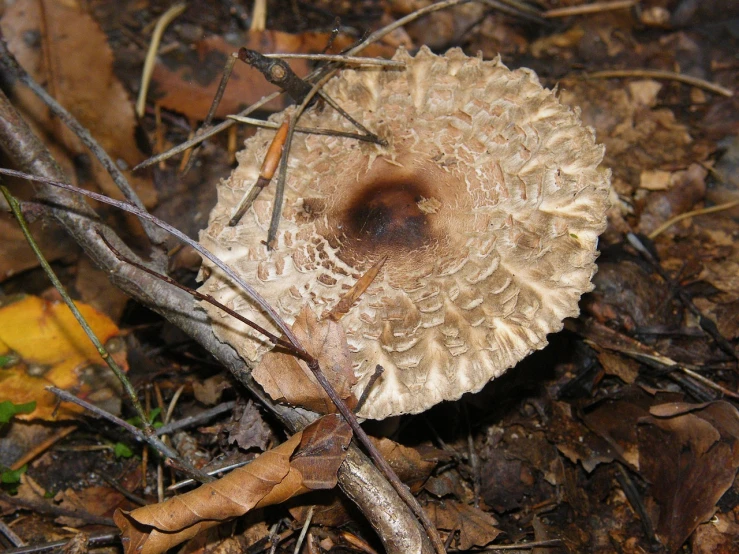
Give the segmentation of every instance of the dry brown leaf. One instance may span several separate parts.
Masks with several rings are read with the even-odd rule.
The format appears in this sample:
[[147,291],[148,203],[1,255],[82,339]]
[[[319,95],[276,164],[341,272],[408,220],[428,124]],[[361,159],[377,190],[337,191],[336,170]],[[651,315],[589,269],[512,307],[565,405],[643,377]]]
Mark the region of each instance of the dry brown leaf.
[[[356,399],[351,391],[356,382],[356,377],[353,372],[345,334],[343,328],[339,323],[329,320],[319,320],[308,307],[304,307],[292,326],[292,330],[309,353],[317,358],[324,374],[341,398],[352,408],[356,405]],[[254,378],[275,401],[284,402],[303,407],[318,413],[336,413],[335,407],[304,362],[299,362],[294,356],[273,350],[265,355],[253,372]]]
[[[19,0],[8,5],[0,23],[9,48],[15,54],[22,66],[86,127],[117,164],[132,167],[144,159],[135,142],[136,121],[132,103],[122,84],[118,81],[113,72],[113,56],[105,35],[95,20],[75,1]],[[81,187],[92,182],[105,193],[121,199],[120,194],[107,173],[76,137],[55,118],[50,116],[48,108],[25,87],[17,86],[13,92],[15,104],[24,114],[26,120],[34,123],[41,131],[42,135],[53,137],[58,146],[51,145],[55,158],[70,176],[75,176]],[[156,202],[156,192],[151,179],[125,171],[127,177],[145,205],[152,207]],[[27,37],[41,37],[35,42]]]
[[265,450],[272,435],[269,425],[265,422],[259,410],[254,402],[250,401],[243,407],[243,411],[239,417],[237,409],[236,416],[239,420],[235,421],[227,426],[229,444],[237,444],[240,449],[247,450],[255,448],[259,450]]
[[640,460],[640,474],[651,483],[647,505],[658,536],[669,552],[676,552],[701,522],[707,521],[713,516],[718,500],[731,486],[739,468],[739,413],[729,402],[717,401],[686,413],[686,405],[671,404],[656,411],[661,414],[678,413],[675,417],[650,417],[643,419],[638,427]]
[[425,460],[416,449],[404,446],[386,438],[380,439],[373,439],[375,446],[402,481],[410,488],[412,492],[416,492],[421,489],[433,470],[437,465],[435,461]]
[[494,517],[473,506],[457,502],[449,501],[438,503],[428,504],[425,508],[437,528],[448,532],[459,531],[458,546],[459,550],[468,550],[473,547],[484,547],[493,541],[502,531],[495,527],[498,523]]
[[[243,515],[252,509],[283,502],[292,497],[325,485],[335,486],[336,474],[352,436],[339,416],[333,415],[327,420],[319,420],[278,447],[264,453],[248,465],[235,470],[218,481],[206,484],[193,491],[170,499],[162,503],[143,507],[129,512],[117,510],[113,518],[121,531],[126,554],[156,554],[167,550],[205,530],[229,519]],[[290,462],[297,449],[297,463]],[[305,454],[300,451],[301,445],[307,449]]]
[[291,466],[299,471],[303,478],[303,484],[311,490],[329,489],[335,487],[337,482],[337,472],[345,457],[346,450],[352,437],[352,432],[348,423],[339,414],[333,414],[321,418],[303,431],[299,447],[297,451],[291,460]]

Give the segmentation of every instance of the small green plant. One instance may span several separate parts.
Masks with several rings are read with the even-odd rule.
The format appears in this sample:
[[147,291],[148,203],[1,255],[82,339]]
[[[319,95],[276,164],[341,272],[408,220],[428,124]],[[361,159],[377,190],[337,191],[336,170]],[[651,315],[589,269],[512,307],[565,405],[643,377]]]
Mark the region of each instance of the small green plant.
[[8,423],[14,415],[24,413],[30,413],[34,411],[36,407],[36,402],[32,401],[27,403],[19,404],[15,404],[12,402],[7,400],[0,402],[0,425]]
[[12,495],[17,493],[18,486],[20,483],[21,475],[25,473],[27,469],[27,465],[25,465],[15,471],[0,465],[0,487],[4,491]]
[[[149,423],[155,430],[163,426],[163,422],[158,419],[162,409],[157,407],[150,412],[148,417]],[[136,416],[127,420],[126,420],[129,424],[133,425],[139,428],[143,427],[141,418],[138,416]]]
[[117,458],[131,458],[134,453],[132,449],[126,444],[121,442],[117,442],[114,446],[114,453]]

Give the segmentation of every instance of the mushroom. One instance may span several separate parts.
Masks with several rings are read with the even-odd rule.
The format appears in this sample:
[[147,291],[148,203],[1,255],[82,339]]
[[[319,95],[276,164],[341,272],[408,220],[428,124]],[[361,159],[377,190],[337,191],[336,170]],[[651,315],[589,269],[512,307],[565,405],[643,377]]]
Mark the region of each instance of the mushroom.
[[[343,320],[360,394],[379,363],[384,370],[357,415],[374,419],[423,411],[433,405],[478,390],[532,352],[546,346],[548,334],[561,330],[564,318],[577,316],[580,295],[592,289],[598,235],[605,229],[611,173],[599,167],[605,149],[595,143],[593,130],[582,125],[578,113],[561,104],[552,91],[544,89],[531,69],[508,70],[499,60],[485,61],[454,49],[439,57],[424,47],[414,57],[401,48],[393,58],[407,63],[405,70],[374,68],[344,71],[324,88],[350,114],[387,141],[386,146],[321,135],[297,134],[290,151],[283,214],[273,250],[264,245],[274,200],[272,186],[261,193],[237,226],[227,225],[242,195],[255,181],[274,132],[261,130],[248,140],[233,174],[218,187],[218,201],[200,241],[251,283],[290,324],[305,304],[318,313],[327,313],[370,267],[387,258],[378,275]],[[252,362],[271,346],[245,325],[229,319],[210,305],[204,305],[214,322],[214,332]],[[207,278],[201,290],[268,329],[276,329],[218,269],[205,262]],[[351,131],[351,125],[331,108],[313,107],[302,116],[300,125]]]

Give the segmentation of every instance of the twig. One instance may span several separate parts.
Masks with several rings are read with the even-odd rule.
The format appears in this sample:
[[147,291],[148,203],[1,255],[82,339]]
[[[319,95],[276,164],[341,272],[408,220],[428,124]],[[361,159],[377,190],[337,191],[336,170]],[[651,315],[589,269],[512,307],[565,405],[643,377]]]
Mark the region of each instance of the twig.
[[108,247],[118,259],[135,267],[165,282],[186,292],[195,298],[202,301],[208,302],[222,310],[229,315],[244,323],[263,335],[274,344],[296,353],[291,343],[280,338],[228,307],[219,302],[210,295],[203,294],[198,291],[185,286],[177,282],[166,275],[160,274],[133,260],[124,256],[102,235],[99,235],[101,239]]
[[252,13],[250,31],[255,32],[262,32],[266,29],[267,9],[267,0],[255,0]]
[[[480,551],[478,554],[495,554],[500,551],[511,550],[526,550],[536,548],[542,548],[560,546],[564,543],[561,539],[550,539],[546,540],[525,542],[508,545],[494,545],[492,549]],[[452,552],[463,552],[461,551],[449,551]]]
[[482,3],[505,14],[515,16],[544,25],[548,24],[547,20],[543,19],[540,11],[523,2],[515,0],[478,0]]
[[158,51],[162,36],[167,26],[177,17],[184,12],[187,6],[184,2],[172,6],[159,18],[154,29],[142,72],[141,82],[141,86],[136,104],[136,113],[139,118],[144,117],[146,99],[156,57]]
[[[205,118],[200,128],[196,131],[195,136],[203,135],[209,129],[218,107],[224,94],[232,73],[237,57],[232,55],[228,57],[224,67],[218,87]],[[198,153],[199,145],[197,145],[189,153],[189,157],[186,156],[186,162],[181,172],[183,175],[188,173],[194,163]]]
[[[207,475],[214,476],[223,473],[227,473],[233,470],[251,463],[254,459],[249,459],[229,464],[214,469],[206,470]],[[192,485],[193,485],[197,482],[193,479],[186,479],[170,485],[167,489],[169,491],[174,491]]]
[[378,66],[402,69],[406,66],[405,62],[380,58],[376,58],[352,56],[324,54],[309,54],[287,53],[269,53],[262,55],[266,58],[289,59],[304,59],[316,61],[336,62],[345,64]]
[[106,474],[100,471],[96,471],[97,475],[99,475],[106,483],[112,487],[126,498],[131,501],[141,506],[147,505],[148,503],[145,499],[138,496],[131,492],[121,485],[118,481]]
[[53,386],[48,386],[44,388],[62,400],[73,403],[84,408],[97,416],[107,420],[127,431],[140,441],[149,444],[154,448],[165,456],[170,457],[178,457],[177,453],[158,439],[153,435],[148,435],[140,429],[120,418],[66,391]]
[[679,222],[696,216],[709,214],[727,210],[739,205],[739,200],[736,200],[707,208],[703,208],[687,212],[673,217],[667,220],[648,235],[649,240],[653,240],[665,230]]
[[281,216],[287,170],[288,160],[295,127],[299,118],[323,85],[334,76],[337,70],[332,70],[323,76],[318,82],[313,85],[305,96],[302,102],[296,109],[289,123],[288,132],[283,149],[283,153],[280,162],[278,180],[276,184],[273,209],[270,225],[268,230],[267,243],[268,248],[273,248],[273,241],[275,239]]
[[24,509],[31,510],[37,513],[50,514],[50,515],[75,518],[83,521],[89,524],[102,525],[115,528],[115,524],[111,518],[102,517],[91,514],[86,511],[77,511],[65,509],[49,503],[20,498],[17,496],[10,496],[0,492],[0,500],[14,506]]
[[57,442],[78,429],[77,424],[73,425],[62,427],[55,430],[54,434],[24,453],[24,455],[13,463],[9,468],[13,470],[18,470],[44,452]]
[[264,157],[257,180],[248,191],[242,197],[229,220],[228,225],[232,227],[237,225],[243,216],[263,189],[270,183],[278,166],[283,153],[283,149],[289,128],[290,116],[286,115],[284,120],[274,137]]
[[303,526],[296,542],[294,550],[294,554],[299,554],[301,548],[306,535],[311,523],[315,509],[315,505],[311,505],[309,509]]
[[22,547],[26,545],[26,544],[4,521],[0,520],[0,534],[4,535],[11,543],[15,547]]
[[[739,355],[732,345],[719,331],[714,321],[704,315],[695,305],[690,297],[683,288],[678,286],[677,291],[678,298],[681,302],[698,320],[699,324],[704,331],[714,339],[719,348],[736,360],[739,360]],[[627,241],[647,260],[658,274],[669,284],[672,280],[668,273],[664,270],[659,262],[643,244],[639,238],[633,233],[627,233]]]
[[[193,147],[207,139],[225,130],[234,125],[235,121],[231,119],[228,119],[196,135],[192,138],[176,146],[165,152],[156,155],[142,162],[133,168],[135,171],[166,160]],[[239,112],[238,116],[243,117],[247,116],[260,108],[283,93],[280,92],[274,92]]]
[[629,78],[633,77],[638,78],[647,78],[678,81],[698,88],[702,88],[711,92],[731,98],[734,94],[733,90],[711,82],[702,79],[679,73],[669,71],[657,70],[638,69],[630,70],[626,69],[624,70],[610,70],[600,71],[584,74],[588,78]]
[[[100,162],[109,174],[117,187],[128,201],[142,209],[146,209],[144,205],[116,164],[85,127],[52,96],[40,85],[30,75],[17,61],[7,47],[5,40],[0,35],[0,60],[10,72],[44,102],[54,115],[60,119],[67,127],[73,131]],[[149,239],[155,244],[162,244],[165,236],[151,224],[144,222],[143,227]]]
[[171,434],[178,430],[203,423],[219,415],[233,410],[236,405],[236,401],[227,401],[195,415],[186,417],[166,424],[160,427],[156,431],[157,435]]
[[589,14],[615,10],[626,9],[630,8],[637,4],[637,0],[617,0],[610,2],[596,2],[591,4],[587,4],[551,9],[542,13],[543,17],[548,18],[555,18]]
[[[36,545],[23,546],[16,548],[4,550],[2,554],[40,554],[52,551],[61,550],[72,541],[67,539]],[[88,539],[87,547],[97,547],[111,545],[119,543],[119,531],[109,533],[105,533],[91,534]]]
[[[365,142],[378,143],[377,139],[372,135],[367,135],[337,130],[296,126],[294,132],[309,134],[334,136],[348,138]],[[274,129],[278,129],[281,124],[274,122],[236,115],[230,115],[226,118],[239,122],[258,127]]]

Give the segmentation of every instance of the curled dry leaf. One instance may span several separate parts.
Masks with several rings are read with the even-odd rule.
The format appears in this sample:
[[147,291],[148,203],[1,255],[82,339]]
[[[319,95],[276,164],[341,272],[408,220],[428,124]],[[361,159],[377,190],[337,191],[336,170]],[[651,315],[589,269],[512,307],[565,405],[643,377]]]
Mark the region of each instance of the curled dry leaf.
[[[304,307],[292,325],[292,330],[310,354],[318,360],[324,374],[342,399],[352,408],[356,405],[356,399],[351,391],[356,382],[356,378],[352,370],[352,365],[344,331],[340,324],[329,319],[319,320],[309,307]],[[291,355],[275,350],[266,354],[253,372],[253,376],[273,400],[303,407],[318,413],[334,413],[336,409],[305,363]]]
[[207,529],[232,518],[240,516],[255,508],[280,503],[294,496],[313,490],[335,486],[337,472],[352,436],[347,423],[339,415],[329,415],[317,421],[276,448],[265,452],[250,464],[234,471],[218,481],[206,484],[193,491],[170,499],[162,503],[143,507],[129,512],[117,510],[113,518],[121,531],[126,554],[154,554],[163,552]]

